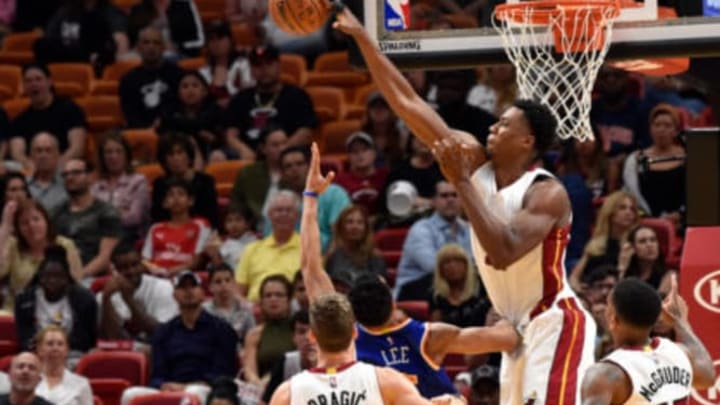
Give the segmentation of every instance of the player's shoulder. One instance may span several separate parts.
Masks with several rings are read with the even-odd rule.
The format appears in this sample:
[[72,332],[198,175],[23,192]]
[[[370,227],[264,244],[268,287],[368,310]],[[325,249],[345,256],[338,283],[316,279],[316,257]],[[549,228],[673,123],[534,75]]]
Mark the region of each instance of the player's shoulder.
[[563,213],[569,209],[570,203],[569,196],[563,184],[554,176],[538,173],[532,183],[528,188],[524,198],[524,207],[531,209],[536,209],[546,211]]
[[602,360],[590,366],[584,376],[582,384],[582,394],[583,398],[598,396],[604,396],[610,400],[610,403],[623,403],[631,396],[632,384],[629,377],[621,366],[611,361]]
[[285,381],[276,389],[271,398],[269,405],[289,405],[290,403],[291,391],[290,386],[292,379]]

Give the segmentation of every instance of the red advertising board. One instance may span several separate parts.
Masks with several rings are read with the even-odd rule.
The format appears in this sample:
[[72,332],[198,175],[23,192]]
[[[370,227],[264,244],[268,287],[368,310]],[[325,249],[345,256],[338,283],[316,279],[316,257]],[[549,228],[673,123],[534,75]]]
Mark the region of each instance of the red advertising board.
[[[714,360],[716,369],[720,375],[720,227],[695,227],[687,230],[682,258],[679,284],[680,294],[686,299],[689,309],[689,320],[696,333],[706,346]],[[720,405],[720,377],[711,389],[693,392],[692,403],[698,405]]]

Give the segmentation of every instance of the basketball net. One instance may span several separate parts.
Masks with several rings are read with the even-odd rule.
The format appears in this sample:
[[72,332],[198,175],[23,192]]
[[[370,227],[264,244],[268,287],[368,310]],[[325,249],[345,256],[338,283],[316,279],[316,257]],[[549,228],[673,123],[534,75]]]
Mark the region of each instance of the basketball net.
[[620,8],[616,0],[556,0],[552,1],[536,1],[496,6],[493,22],[494,27],[500,34],[507,56],[516,68],[516,78],[520,97],[537,101],[550,108],[558,122],[558,136],[562,139],[576,138],[581,141],[594,139],[590,121],[590,111],[592,104],[592,89],[598,73],[608,51],[614,19],[619,15]]

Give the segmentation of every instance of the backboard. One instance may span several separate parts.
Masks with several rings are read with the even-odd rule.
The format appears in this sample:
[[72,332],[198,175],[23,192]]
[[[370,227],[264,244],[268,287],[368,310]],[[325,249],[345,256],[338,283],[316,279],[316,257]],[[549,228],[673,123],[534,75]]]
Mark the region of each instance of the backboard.
[[[427,0],[365,0],[363,4],[365,26],[382,51],[398,66],[405,69],[424,68],[470,67],[485,64],[506,63],[507,59],[499,36],[490,24],[493,7],[505,0],[487,0],[478,14],[479,27],[459,28],[447,28],[448,25],[461,26],[470,26],[473,21],[455,13],[444,19],[445,27],[428,26],[423,14],[423,3],[437,4],[442,2]],[[720,0],[659,0],[646,0],[624,8],[614,27],[611,44],[607,59],[633,64],[648,63],[646,58],[671,57],[709,57],[720,56]],[[464,3],[459,0],[450,0],[449,2]],[[669,8],[662,4],[675,4]],[[523,0],[506,0],[511,3]],[[627,5],[633,1],[622,0]]]

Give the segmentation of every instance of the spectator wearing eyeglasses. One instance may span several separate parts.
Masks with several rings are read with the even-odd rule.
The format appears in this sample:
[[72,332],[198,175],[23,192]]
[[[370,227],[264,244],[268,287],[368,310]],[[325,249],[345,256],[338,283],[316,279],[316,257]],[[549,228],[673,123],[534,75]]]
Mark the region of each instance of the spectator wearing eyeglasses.
[[83,278],[93,277],[103,274],[108,268],[112,251],[122,236],[122,226],[120,216],[113,206],[94,197],[90,191],[92,167],[90,163],[79,159],[72,159],[65,164],[61,174],[65,184],[65,188],[70,200],[59,207],[52,215],[52,220],[60,234],[66,235],[74,241],[79,250],[83,265]]
[[[435,190],[435,195],[432,201],[434,212],[430,217],[419,220],[410,229],[403,246],[401,259],[399,265],[395,291],[396,299],[409,300],[422,300],[427,298],[427,293],[431,286],[435,267],[437,254],[444,245],[451,243],[456,243],[463,247],[464,251],[471,257],[470,239],[468,223],[460,217],[462,208],[455,189],[449,182],[443,180],[436,183]],[[412,285],[408,285],[413,282],[418,282]]]

